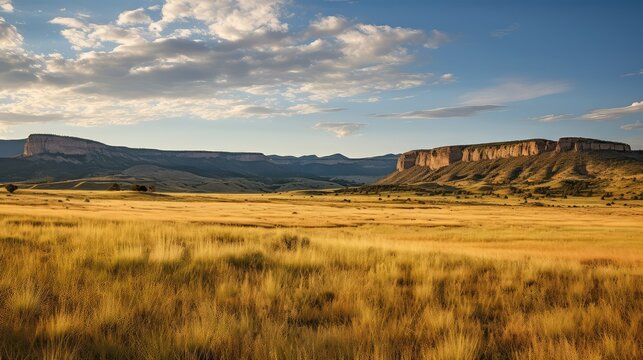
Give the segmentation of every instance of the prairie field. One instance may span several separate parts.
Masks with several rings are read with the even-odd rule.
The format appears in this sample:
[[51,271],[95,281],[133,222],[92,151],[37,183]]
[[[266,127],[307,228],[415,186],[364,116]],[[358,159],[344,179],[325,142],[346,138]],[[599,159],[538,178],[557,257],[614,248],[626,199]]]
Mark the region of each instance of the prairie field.
[[609,204],[599,198],[575,197],[524,201],[518,197],[473,196],[461,197],[391,193],[351,195],[318,192],[252,195],[138,194],[130,192],[19,191],[15,194],[0,193],[0,359],[443,359],[643,359],[643,200],[617,200]]

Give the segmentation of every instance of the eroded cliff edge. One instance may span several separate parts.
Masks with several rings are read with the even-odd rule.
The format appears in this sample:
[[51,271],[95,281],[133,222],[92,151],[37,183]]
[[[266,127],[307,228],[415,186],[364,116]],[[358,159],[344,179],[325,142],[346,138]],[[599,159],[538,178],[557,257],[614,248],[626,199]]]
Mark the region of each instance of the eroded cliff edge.
[[548,152],[552,152],[607,151],[632,151],[628,144],[593,139],[574,137],[566,137],[555,141],[543,139],[534,139],[508,142],[468,145],[445,146],[432,149],[410,151],[401,155],[397,164],[397,171],[400,172],[416,166],[436,170],[460,162],[472,162],[517,157],[533,156]]

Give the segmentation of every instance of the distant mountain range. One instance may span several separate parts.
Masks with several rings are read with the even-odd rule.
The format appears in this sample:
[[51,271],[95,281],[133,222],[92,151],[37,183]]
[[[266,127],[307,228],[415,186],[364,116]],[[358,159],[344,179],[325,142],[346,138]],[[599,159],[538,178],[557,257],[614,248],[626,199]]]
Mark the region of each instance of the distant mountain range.
[[432,149],[410,151],[400,155],[392,154],[370,158],[352,159],[340,154],[321,157],[313,155],[299,157],[229,152],[199,151],[169,151],[111,146],[85,139],[51,135],[32,135],[23,140],[0,140],[0,183],[17,182],[23,186],[38,189],[71,189],[104,190],[117,183],[122,189],[134,184],[155,186],[158,191],[215,192],[276,192],[296,190],[327,189],[366,184],[434,188],[436,184],[454,189],[485,190],[506,187],[538,188],[563,193],[562,189],[589,192],[611,190],[638,195],[643,189],[643,151],[632,151],[627,144],[584,138],[563,138],[557,141],[535,139],[486,144],[446,146]]
[[340,154],[323,157],[313,155],[300,157],[269,155],[258,153],[244,153],[201,151],[167,151],[151,149],[137,149],[103,144],[95,141],[71,137],[48,135],[32,135],[23,140],[0,140],[0,182],[20,182],[27,183],[36,188],[48,188],[105,189],[115,183],[125,186],[136,184],[155,185],[159,191],[230,192],[266,192],[302,189],[323,189],[370,183],[394,171],[398,155],[392,154],[370,158],[352,159]]

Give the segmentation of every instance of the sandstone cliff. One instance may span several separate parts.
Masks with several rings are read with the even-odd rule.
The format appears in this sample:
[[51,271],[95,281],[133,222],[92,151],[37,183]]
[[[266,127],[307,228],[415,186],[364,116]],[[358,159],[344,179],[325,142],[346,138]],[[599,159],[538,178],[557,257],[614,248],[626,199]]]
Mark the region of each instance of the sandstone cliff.
[[544,139],[535,139],[520,141],[472,145],[464,145],[448,146],[425,150],[414,150],[401,155],[397,164],[397,171],[400,172],[416,166],[436,170],[460,162],[475,162],[483,160],[493,160],[507,158],[533,156],[548,152],[589,151],[631,151],[630,146],[626,144],[585,138],[562,138],[557,142]]
[[55,154],[76,156],[77,155],[86,155],[91,152],[104,153],[108,150],[108,146],[101,143],[88,140],[71,137],[66,137],[46,135],[30,135],[27,140],[24,146],[23,157],[29,157],[48,154],[47,155]]

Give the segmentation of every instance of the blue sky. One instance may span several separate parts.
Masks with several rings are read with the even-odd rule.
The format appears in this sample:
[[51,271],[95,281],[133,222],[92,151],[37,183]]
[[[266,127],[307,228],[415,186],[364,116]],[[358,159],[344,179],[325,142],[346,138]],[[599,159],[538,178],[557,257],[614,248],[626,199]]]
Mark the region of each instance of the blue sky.
[[639,45],[643,32],[640,22],[643,3],[638,1],[391,1],[201,0],[178,0],[86,2],[55,0],[0,0],[0,138],[22,138],[31,133],[53,133],[89,138],[116,145],[170,149],[195,149],[258,152],[297,155],[342,153],[352,156],[366,156],[453,144],[474,143],[540,137],[581,136],[628,142],[636,148],[643,148],[643,47]]

